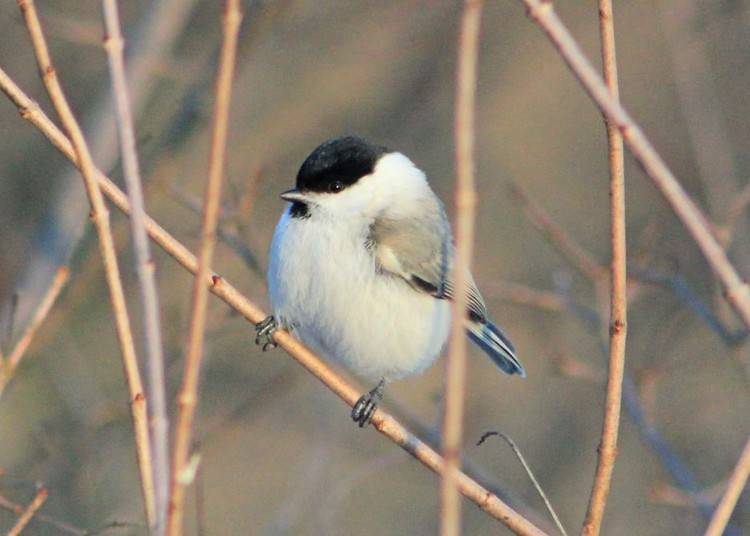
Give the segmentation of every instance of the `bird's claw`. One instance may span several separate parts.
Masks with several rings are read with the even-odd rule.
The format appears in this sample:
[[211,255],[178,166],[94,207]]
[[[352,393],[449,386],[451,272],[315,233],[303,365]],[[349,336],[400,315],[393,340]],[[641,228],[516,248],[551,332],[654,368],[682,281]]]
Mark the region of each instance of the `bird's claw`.
[[373,389],[359,398],[353,407],[351,413],[352,419],[362,428],[370,423],[379,403],[383,397],[383,390],[385,381],[381,380],[381,382]]
[[277,322],[273,316],[269,316],[255,325],[256,333],[255,344],[262,347],[262,351],[264,352],[277,347],[276,343],[273,339],[273,335],[278,326]]

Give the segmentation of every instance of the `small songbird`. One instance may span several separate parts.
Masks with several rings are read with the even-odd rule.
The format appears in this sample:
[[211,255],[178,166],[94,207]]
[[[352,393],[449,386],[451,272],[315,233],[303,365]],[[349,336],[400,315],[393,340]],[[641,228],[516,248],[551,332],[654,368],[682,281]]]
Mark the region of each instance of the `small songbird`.
[[[350,414],[360,427],[369,423],[387,382],[422,371],[439,355],[449,336],[454,289],[451,279],[454,250],[450,226],[443,205],[430,187],[423,172],[405,155],[355,137],[341,137],[324,142],[307,157],[297,174],[296,187],[281,194],[288,203],[273,235],[268,272],[268,283],[273,314],[256,326],[259,345],[272,346],[272,332],[278,327],[289,330],[312,349],[346,367],[359,376],[379,382],[375,388],[360,398]],[[490,321],[484,301],[469,274],[468,309],[464,320],[468,336],[506,373],[526,376],[508,336]]]

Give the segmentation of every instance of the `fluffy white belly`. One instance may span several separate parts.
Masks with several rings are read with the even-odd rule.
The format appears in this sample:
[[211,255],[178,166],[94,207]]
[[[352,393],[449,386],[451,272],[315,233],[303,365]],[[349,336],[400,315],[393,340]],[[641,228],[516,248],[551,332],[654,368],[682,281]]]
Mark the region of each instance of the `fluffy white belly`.
[[395,379],[423,370],[438,356],[449,333],[450,307],[448,303],[415,290],[400,278],[378,272],[372,255],[365,247],[366,227],[359,233],[351,233],[351,226],[339,230],[330,222],[294,219],[285,214],[275,231],[269,265],[269,290],[275,316],[304,342],[325,356],[351,369],[354,373],[369,379]]

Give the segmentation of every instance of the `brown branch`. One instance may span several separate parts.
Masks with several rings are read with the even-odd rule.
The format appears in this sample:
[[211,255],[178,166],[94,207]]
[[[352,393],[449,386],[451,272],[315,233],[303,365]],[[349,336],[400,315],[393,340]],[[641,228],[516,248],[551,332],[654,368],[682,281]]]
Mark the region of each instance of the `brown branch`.
[[[91,534],[88,530],[81,529],[67,523],[62,522],[48,516],[37,513],[35,517],[36,520],[49,525],[57,529],[61,532],[78,536],[86,536]],[[20,516],[25,511],[25,507],[0,495],[0,508],[13,512]]]
[[440,490],[440,535],[453,536],[460,534],[461,522],[461,501],[457,483],[460,466],[465,398],[466,364],[467,341],[464,332],[464,323],[473,247],[477,198],[475,186],[475,110],[479,40],[483,2],[479,0],[465,0],[459,36],[455,110],[456,183],[454,192],[456,247],[452,276],[455,286],[455,297],[451,305],[452,322],[445,366],[442,450],[444,462]]
[[[610,489],[616,456],[621,410],[627,327],[627,292],[626,241],[623,141],[616,124],[606,119],[610,176],[611,244],[610,310],[609,339],[609,362],[604,417],[598,453],[598,461],[583,530],[584,535],[595,536],[600,533],[605,508]],[[603,69],[608,90],[614,98],[619,100],[619,94],[612,0],[599,0],[599,16]]]
[[20,516],[14,526],[8,531],[7,536],[17,536],[21,533],[31,520],[34,515],[45,502],[48,496],[48,490],[41,486],[36,495],[30,504],[26,508]]
[[552,220],[544,209],[531,197],[526,189],[520,183],[513,181],[510,185],[511,191],[523,205],[524,210],[530,221],[537,229],[572,265],[593,282],[601,279],[606,273],[605,269],[593,255],[582,247],[564,230]]
[[746,443],[739,459],[730,477],[724,493],[715,510],[705,534],[707,536],[721,536],[729,520],[739,498],[748,480],[750,473],[750,437]]
[[183,381],[178,398],[178,414],[174,440],[170,494],[170,504],[167,530],[171,536],[182,535],[186,481],[182,474],[187,466],[190,457],[192,430],[198,395],[198,388],[204,341],[208,291],[205,281],[209,274],[216,241],[216,230],[219,216],[222,184],[224,172],[230,101],[240,23],[242,18],[239,0],[226,0],[223,23],[224,36],[216,85],[213,132],[209,160],[209,174],[204,195],[203,217],[201,243],[193,289],[193,297],[188,339],[183,370]]
[[[361,393],[302,343],[286,331],[278,330],[274,334],[274,340],[307,370],[346,403],[351,406],[357,401]],[[545,533],[510,507],[498,497],[460,471],[458,484],[460,492],[491,516],[499,520],[516,533],[524,535],[544,535]],[[69,140],[46,116],[35,102],[31,99],[0,69],[0,88],[18,108],[22,117],[35,125],[73,164],[78,165],[78,160]],[[373,416],[373,426],[381,433],[406,451],[435,473],[441,474],[443,459],[438,453],[412,434],[391,416],[379,409]],[[216,274],[203,280],[212,292],[251,323],[257,323],[267,317],[267,313],[250,301],[226,280]],[[160,247],[188,271],[195,274],[197,270],[197,259],[191,252],[151,218],[147,215],[146,224],[149,235]],[[97,170],[97,178],[103,191],[116,206],[126,214],[131,210],[126,196],[113,182]]]
[[0,366],[0,397],[1,397],[7,384],[14,374],[20,362],[31,343],[35,335],[48,315],[69,277],[69,269],[65,266],[61,266],[57,271],[50,286],[33,314],[32,318],[24,333],[15,345],[13,349],[6,359]]
[[149,441],[147,409],[121,279],[110,227],[109,214],[101,193],[94,164],[81,129],[70,108],[54,69],[33,0],[17,0],[23,14],[34,48],[41,76],[51,100],[70,138],[84,182],[91,209],[91,217],[96,229],[110,294],[116,329],[122,353],[124,368],[130,395],[131,411],[135,432],[137,456],[147,518],[151,524],[154,517],[154,496],[151,453]]
[[742,280],[728,258],[726,253],[714,236],[704,215],[690,198],[641,130],[618,100],[611,95],[601,77],[585,56],[580,47],[556,14],[551,0],[520,0],[526,7],[530,18],[542,28],[579,81],[610,122],[617,127],[630,151],[660,191],[690,233],[722,285],[725,297],[746,325],[750,329],[750,286]]
[[726,245],[728,247],[732,240],[738,220],[742,214],[750,205],[750,181],[733,199],[727,211],[724,223],[722,227],[726,235]]
[[550,291],[537,289],[529,286],[507,281],[499,280],[490,282],[485,287],[489,294],[493,297],[520,305],[524,305],[534,307],[545,311],[556,312],[564,311],[566,307],[565,301],[559,293]]
[[103,9],[107,36],[104,45],[108,55],[125,181],[132,210],[130,221],[136,267],[143,313],[142,320],[148,376],[148,397],[150,404],[151,447],[153,454],[154,505],[155,514],[150,527],[154,534],[162,534],[166,523],[168,504],[169,480],[169,461],[168,440],[169,436],[164,371],[164,360],[160,320],[160,312],[155,277],[155,265],[150,253],[148,236],[145,227],[145,210],[133,122],[123,57],[124,41],[121,31],[117,4],[116,0],[103,0]]

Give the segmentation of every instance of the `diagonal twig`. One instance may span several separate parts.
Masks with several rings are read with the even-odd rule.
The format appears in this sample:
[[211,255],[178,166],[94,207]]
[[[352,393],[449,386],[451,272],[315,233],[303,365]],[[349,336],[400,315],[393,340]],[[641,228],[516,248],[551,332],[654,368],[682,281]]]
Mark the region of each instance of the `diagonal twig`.
[[[37,513],[35,519],[52,527],[65,534],[72,534],[76,536],[89,536],[90,532],[86,530],[78,528],[65,522],[59,521],[49,516]],[[20,515],[25,511],[25,507],[0,495],[0,508],[13,512]]]
[[465,397],[467,341],[464,332],[464,322],[469,284],[469,272],[472,259],[477,198],[475,186],[475,108],[480,25],[483,4],[482,0],[465,0],[459,34],[455,110],[455,122],[456,180],[454,193],[456,245],[454,261],[451,274],[455,287],[455,298],[451,304],[452,321],[445,366],[442,450],[444,462],[440,488],[440,535],[445,536],[456,536],[460,533],[461,521],[461,502],[457,484],[461,454]]
[[176,423],[170,493],[170,504],[168,520],[168,535],[181,536],[184,519],[185,488],[187,484],[182,474],[187,466],[190,457],[192,429],[197,403],[199,378],[203,352],[208,291],[205,281],[209,274],[216,241],[216,231],[219,215],[222,183],[224,172],[230,101],[240,23],[242,18],[239,0],[227,0],[224,9],[224,36],[217,79],[213,130],[209,160],[209,174],[204,195],[203,219],[200,250],[193,288],[193,297],[188,339],[184,362],[183,381],[178,398],[178,415]]
[[[608,156],[610,175],[611,255],[609,343],[609,361],[604,416],[596,470],[583,529],[583,535],[595,536],[600,533],[605,508],[610,489],[616,456],[621,409],[627,327],[627,281],[623,141],[617,126],[607,119]],[[602,61],[607,88],[615,99],[619,99],[619,92],[613,17],[612,0],[599,0],[599,21],[602,46]]]
[[585,276],[594,281],[599,279],[606,274],[605,269],[599,261],[572,238],[568,233],[553,222],[545,210],[530,196],[528,192],[520,183],[513,181],[510,185],[511,193],[520,201],[529,220],[540,233],[575,267]]
[[[361,392],[288,332],[278,329],[274,334],[274,340],[309,372],[351,407],[355,404]],[[541,536],[546,534],[510,507],[496,495],[460,471],[458,485],[461,493],[488,514],[519,534]],[[22,117],[36,126],[58,150],[77,166],[78,160],[70,141],[26,94],[0,68],[0,88],[18,108]],[[388,438],[434,472],[440,474],[443,461],[440,455],[384,411],[378,410],[373,416],[373,424],[376,430]],[[267,313],[249,300],[227,281],[216,274],[203,280],[211,292],[252,323],[257,323],[267,317]],[[146,216],[146,226],[150,237],[166,252],[188,271],[194,274],[197,270],[197,259],[188,249],[151,218]],[[129,214],[130,208],[126,195],[108,178],[96,169],[96,175],[103,193],[125,214]]]
[[50,286],[33,314],[32,318],[24,333],[15,345],[5,361],[0,364],[0,397],[1,397],[7,384],[14,374],[20,362],[31,343],[36,333],[48,315],[69,277],[69,271],[66,266],[62,266],[57,270]]
[[624,141],[635,158],[660,191],[690,233],[723,287],[725,297],[746,325],[750,329],[750,286],[742,280],[728,258],[726,253],[713,234],[703,213],[687,194],[643,132],[616,98],[612,96],[601,77],[586,57],[578,44],[556,14],[551,0],[519,0],[526,6],[529,17],[544,31],[586,91],[611,123],[621,132]]
[[733,511],[750,475],[750,438],[749,438],[727,484],[726,489],[715,510],[705,534],[707,536],[721,536],[724,532]]
[[159,304],[155,278],[155,265],[150,253],[149,242],[145,227],[145,210],[133,122],[123,57],[124,41],[121,31],[117,4],[116,0],[102,0],[106,30],[104,46],[108,54],[125,182],[132,211],[130,220],[136,267],[143,313],[142,320],[148,376],[147,386],[151,412],[150,421],[153,458],[154,504],[155,514],[151,528],[155,535],[163,534],[167,515],[169,482],[168,425],[164,371],[164,357],[161,333]]
[[17,536],[21,533],[31,520],[34,515],[44,503],[48,496],[48,492],[46,488],[41,486],[31,503],[27,506],[14,525],[8,532],[6,536]]
[[91,209],[91,217],[96,229],[107,280],[117,333],[120,344],[130,397],[132,417],[135,431],[137,455],[145,509],[149,523],[154,517],[154,496],[151,453],[148,431],[148,421],[146,403],[129,319],[115,250],[110,227],[109,214],[100,190],[93,161],[81,129],[70,108],[54,69],[33,0],[17,0],[24,17],[34,48],[41,77],[56,110],[69,135],[84,182]]

